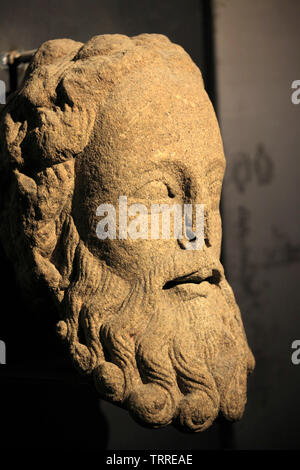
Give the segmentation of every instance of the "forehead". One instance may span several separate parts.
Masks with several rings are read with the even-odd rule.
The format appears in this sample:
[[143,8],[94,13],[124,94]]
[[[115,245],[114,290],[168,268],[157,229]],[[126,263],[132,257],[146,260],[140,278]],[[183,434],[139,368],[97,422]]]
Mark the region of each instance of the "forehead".
[[213,168],[217,167],[224,170],[224,156],[222,142],[216,117],[209,99],[203,87],[200,72],[185,74],[182,70],[177,72],[166,68],[154,73],[148,70],[132,74],[119,83],[99,108],[99,113],[92,146],[94,164],[104,171],[118,175],[124,180],[127,176],[134,179],[143,171],[148,171],[156,167],[169,168],[174,165],[192,172],[196,175],[202,175]]

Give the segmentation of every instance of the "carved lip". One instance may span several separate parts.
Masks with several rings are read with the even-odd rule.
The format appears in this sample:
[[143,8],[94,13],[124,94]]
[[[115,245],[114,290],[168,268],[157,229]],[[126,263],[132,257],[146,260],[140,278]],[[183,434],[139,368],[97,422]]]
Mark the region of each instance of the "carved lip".
[[198,271],[193,272],[183,276],[177,277],[173,279],[166,282],[163,287],[163,290],[168,290],[180,295],[183,300],[190,300],[196,297],[207,297],[212,285],[218,285],[220,281],[221,277],[219,270],[212,270],[211,276],[204,278],[200,276]]

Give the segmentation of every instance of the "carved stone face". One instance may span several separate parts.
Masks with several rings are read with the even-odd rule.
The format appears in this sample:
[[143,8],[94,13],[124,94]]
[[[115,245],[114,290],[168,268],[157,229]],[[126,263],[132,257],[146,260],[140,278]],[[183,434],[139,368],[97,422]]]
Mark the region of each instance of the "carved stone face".
[[[99,204],[109,203],[118,209],[118,197],[126,194],[127,204],[138,203],[145,205],[150,213],[151,204],[204,204],[206,212],[205,234],[209,255],[218,260],[220,255],[221,227],[219,205],[225,162],[219,128],[210,102],[198,77],[183,76],[175,71],[170,72],[166,68],[154,77],[147,70],[124,79],[121,85],[115,87],[112,98],[102,106],[97,125],[90,143],[75,163],[76,181],[74,197],[73,216],[81,238],[94,254],[116,269],[123,279],[135,279],[159,265],[172,263],[175,256],[180,264],[178,277],[187,270],[191,253],[185,253],[185,242],[177,240],[151,240],[150,234],[148,240],[109,240],[100,243],[96,235],[96,226],[99,219],[95,214]],[[199,268],[196,257],[194,262]]]
[[[13,235],[13,244],[5,243],[23,283],[25,275],[17,248],[22,237],[23,259],[33,258],[32,283],[43,280],[58,303],[62,318],[58,331],[69,345],[71,356],[81,371],[92,374],[101,396],[128,409],[134,418],[145,426],[158,427],[173,423],[185,430],[200,431],[210,426],[220,411],[228,420],[240,419],[245,406],[247,373],[254,368],[254,360],[247,343],[239,311],[220,262],[221,227],[219,204],[225,165],[222,143],[214,112],[203,86],[200,72],[183,50],[160,35],[143,35],[132,39],[117,35],[95,37],[84,46],[70,41],[54,41],[43,45],[34,60],[23,89],[3,114],[2,124],[6,145],[1,154],[16,162],[10,194],[22,194],[14,223],[18,230]],[[142,204],[150,212],[152,204],[204,204],[204,244],[200,250],[188,250],[188,238],[133,239],[129,237],[100,240],[96,231],[99,220],[96,209],[102,204],[109,204],[116,208],[116,232],[120,229],[119,196],[127,196],[127,205]],[[38,91],[41,81],[45,87],[40,96]],[[4,214],[13,226],[8,210]],[[21,102],[21,111],[15,111]]]

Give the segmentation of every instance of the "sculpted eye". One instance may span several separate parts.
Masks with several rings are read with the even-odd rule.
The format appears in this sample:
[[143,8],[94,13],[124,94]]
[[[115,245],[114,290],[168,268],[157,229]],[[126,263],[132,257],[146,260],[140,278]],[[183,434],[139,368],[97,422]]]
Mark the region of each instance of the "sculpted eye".
[[174,198],[175,196],[174,192],[167,183],[164,182],[160,180],[154,180],[152,181],[147,183],[138,189],[134,194],[134,196],[142,198],[161,199]]

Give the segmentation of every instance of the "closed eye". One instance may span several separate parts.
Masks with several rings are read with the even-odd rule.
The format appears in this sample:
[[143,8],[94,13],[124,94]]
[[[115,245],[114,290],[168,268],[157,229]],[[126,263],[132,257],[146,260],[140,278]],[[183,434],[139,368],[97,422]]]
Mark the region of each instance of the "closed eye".
[[133,196],[140,198],[151,199],[162,199],[173,198],[175,197],[175,193],[169,185],[163,181],[159,180],[153,180],[148,182],[136,190]]

